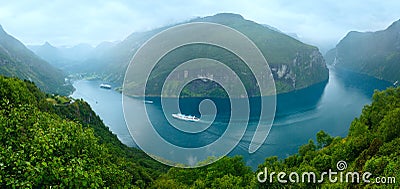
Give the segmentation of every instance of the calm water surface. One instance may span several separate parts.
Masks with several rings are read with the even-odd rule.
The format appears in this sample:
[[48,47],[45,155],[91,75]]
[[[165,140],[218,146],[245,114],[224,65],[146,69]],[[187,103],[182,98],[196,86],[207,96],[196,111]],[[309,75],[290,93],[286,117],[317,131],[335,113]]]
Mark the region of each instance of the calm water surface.
[[[289,93],[277,95],[277,111],[273,126],[267,139],[259,150],[252,154],[248,154],[248,147],[253,135],[257,123],[256,119],[250,122],[243,138],[229,155],[242,155],[248,165],[255,168],[269,156],[276,156],[283,158],[296,153],[299,146],[308,142],[309,139],[315,139],[316,132],[323,130],[333,136],[346,136],[351,121],[360,115],[363,106],[371,102],[371,97],[375,89],[382,90],[392,84],[368,76],[331,68],[329,81],[304,89]],[[102,81],[93,81],[79,80],[74,83],[75,91],[71,97],[81,98],[88,102],[96,113],[100,116],[112,132],[116,134],[121,141],[127,145],[137,147],[130,135],[126,126],[122,109],[122,95],[116,91],[98,88]],[[167,140],[174,144],[189,147],[196,147],[208,144],[216,140],[225,130],[229,116],[222,113],[218,114],[217,118],[211,127],[196,136],[180,132],[172,127],[168,127],[168,123],[164,116],[158,99],[154,99],[154,104],[145,105],[156,129]],[[183,113],[198,114],[198,104],[202,99],[184,99],[181,105]],[[217,108],[229,106],[229,102],[217,100]],[[137,124],[141,124],[142,119],[137,119]],[[138,109],[135,111],[144,111]]]

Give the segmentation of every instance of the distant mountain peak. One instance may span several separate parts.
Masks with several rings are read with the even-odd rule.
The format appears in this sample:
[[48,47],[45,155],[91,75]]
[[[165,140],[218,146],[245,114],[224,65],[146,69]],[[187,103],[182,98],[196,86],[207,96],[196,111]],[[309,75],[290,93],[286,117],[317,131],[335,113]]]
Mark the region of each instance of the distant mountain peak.
[[242,15],[233,13],[217,13],[217,14],[209,16],[202,17],[198,17],[191,20],[188,22],[210,22],[217,23],[225,25],[230,25],[227,23],[241,22],[245,21],[249,21],[250,20],[246,20]]
[[41,46],[46,47],[56,48],[54,46],[47,41]]
[[[3,63],[0,67],[0,74],[10,77],[16,77],[33,81],[39,87],[43,90],[50,93],[54,93],[67,95],[71,92],[72,86],[65,83],[65,75],[59,70],[53,67],[47,62],[39,57],[30,50],[22,43],[17,39],[7,33],[0,27],[0,64]],[[8,64],[4,64],[5,61]]]
[[391,24],[387,29],[388,30],[400,30],[400,19],[396,21]]
[[215,14],[215,15],[211,17],[222,17],[227,18],[225,17],[234,18],[244,19],[242,15],[234,13],[217,13],[219,14]]

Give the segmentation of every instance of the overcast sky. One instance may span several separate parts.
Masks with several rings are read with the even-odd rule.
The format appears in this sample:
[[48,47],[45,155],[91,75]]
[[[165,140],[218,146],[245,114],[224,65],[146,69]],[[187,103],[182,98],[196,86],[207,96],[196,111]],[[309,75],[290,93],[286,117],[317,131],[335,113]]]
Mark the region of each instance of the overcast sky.
[[247,19],[272,26],[289,33],[296,33],[305,42],[325,48],[332,47],[351,30],[362,31],[374,31],[384,29],[392,23],[400,18],[400,0],[363,0],[359,1],[321,0],[304,0],[300,1],[284,0],[269,1],[265,0],[240,1],[230,0],[210,0],[196,1],[162,0],[146,1],[140,0],[110,1],[106,0],[90,1],[54,0],[55,1],[41,0],[32,1],[28,0],[10,1],[0,0],[0,23],[7,32],[26,44],[42,44],[47,41],[57,46],[65,45],[70,46],[80,43],[87,43],[96,45],[103,41],[111,41],[122,40],[133,32],[139,32],[162,26],[187,20],[195,17],[212,15],[223,12],[238,13]]

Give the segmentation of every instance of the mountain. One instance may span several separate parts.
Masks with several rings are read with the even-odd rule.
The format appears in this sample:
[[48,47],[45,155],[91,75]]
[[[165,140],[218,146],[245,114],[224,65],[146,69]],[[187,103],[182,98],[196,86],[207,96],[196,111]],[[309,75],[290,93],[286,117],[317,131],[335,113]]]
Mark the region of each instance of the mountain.
[[67,73],[71,74],[76,73],[88,72],[92,71],[91,67],[97,63],[94,62],[87,64],[87,59],[92,59],[99,56],[116,44],[112,42],[103,42],[95,47],[90,46],[92,45],[82,43],[71,47],[63,47],[65,46],[57,47],[53,46],[48,42],[46,42],[42,45],[29,45],[28,48],[32,50],[36,54],[40,57],[48,62],[55,67],[60,69]]
[[47,92],[68,95],[73,89],[72,85],[65,82],[65,76],[63,72],[55,68],[48,63],[44,60],[40,58],[27,48],[19,41],[10,35],[5,32],[0,25],[0,74],[2,75],[16,77],[23,79],[29,80],[35,82],[38,87]]
[[95,48],[88,44],[83,43],[70,47],[63,47],[59,48],[61,51],[63,55],[63,56],[68,57],[73,60],[77,60],[81,61],[85,59],[93,53]]
[[[332,137],[323,131],[316,133],[316,143],[312,140],[299,148],[298,153],[279,160],[276,156],[266,158],[254,173],[245,163],[242,157],[225,157],[210,165],[191,169],[166,166],[152,159],[141,150],[125,146],[104,124],[86,102],[62,97],[68,100],[68,104],[58,104],[56,96],[42,93],[32,82],[0,76],[0,95],[3,101],[0,105],[0,170],[0,188],[164,188],[399,188],[400,184],[394,180],[400,177],[400,103],[400,88],[390,88],[380,92],[376,90],[371,104],[364,107],[360,116],[352,122],[346,137]],[[282,182],[278,179],[262,182],[258,180],[266,177],[266,168],[268,173],[284,171],[287,175],[291,172],[299,173],[300,177],[295,175],[296,179],[303,178],[303,182]],[[339,177],[343,172],[343,182],[328,182],[327,171],[334,173],[331,180],[339,181]],[[379,184],[375,182],[378,177],[385,178],[385,184]],[[302,177],[301,173],[316,173],[315,177],[308,176]],[[338,171],[340,162],[346,167]],[[370,173],[369,177],[364,177],[364,173]],[[363,178],[372,182],[363,182]],[[287,176],[279,179],[287,180]],[[323,182],[317,182],[320,178]]]
[[88,44],[86,44],[82,43],[71,47],[56,47],[52,45],[48,42],[46,42],[42,45],[29,45],[28,48],[30,49],[36,54],[47,61],[48,61],[53,64],[53,62],[58,61],[61,59],[68,59],[71,61],[81,61],[85,59],[90,56],[93,52],[95,48]]
[[300,41],[300,37],[295,33],[287,33],[283,32],[276,28],[272,26],[266,24],[262,24],[263,26],[271,30],[285,34],[295,39]]
[[[210,22],[222,24],[234,28],[247,36],[255,43],[262,52],[269,64],[273,73],[278,93],[288,92],[294,90],[307,87],[314,84],[328,80],[328,72],[323,57],[317,48],[313,46],[305,44],[285,34],[269,27],[245,19],[240,15],[228,13],[222,13],[217,15],[194,19],[188,22]],[[129,36],[123,41],[118,44],[109,51],[97,58],[90,60],[90,62],[95,62],[100,66],[95,71],[104,77],[108,81],[122,84],[126,68],[137,49],[152,36],[163,30],[174,26],[172,25],[145,32],[134,33]],[[170,56],[180,57],[187,55],[181,53],[193,53],[183,50],[180,53],[178,52]],[[224,62],[224,55],[215,55]],[[204,47],[193,47],[199,51]],[[175,58],[171,57],[171,61]]]
[[354,31],[350,32],[337,44],[335,48],[327,52],[325,56],[327,63],[339,67],[348,69],[373,76],[377,78],[393,82],[400,80],[400,19],[392,24],[385,30],[373,32],[358,32]]
[[31,50],[37,55],[55,67],[61,69],[63,68],[64,62],[62,52],[57,48],[52,45],[48,42],[46,42],[42,45],[28,45],[27,47]]

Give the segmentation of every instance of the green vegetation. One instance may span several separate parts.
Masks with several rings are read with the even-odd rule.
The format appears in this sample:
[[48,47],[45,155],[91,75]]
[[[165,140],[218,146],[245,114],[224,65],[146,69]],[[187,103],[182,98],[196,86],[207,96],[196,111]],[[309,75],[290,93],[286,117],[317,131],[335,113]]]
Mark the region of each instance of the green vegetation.
[[397,182],[393,184],[355,183],[332,183],[326,178],[324,183],[279,183],[275,176],[274,182],[259,183],[256,178],[257,173],[264,171],[265,166],[271,174],[271,172],[284,172],[288,174],[291,172],[297,172],[300,176],[302,172],[308,172],[313,171],[318,174],[328,170],[337,171],[337,167],[336,163],[341,160],[346,161],[348,165],[347,170],[361,173],[368,171],[372,173],[372,180],[377,177],[391,177],[400,178],[400,107],[400,88],[391,88],[384,91],[374,93],[372,104],[365,106],[360,117],[355,119],[352,123],[347,138],[333,137],[322,131],[318,132],[316,136],[317,144],[312,140],[299,148],[298,153],[281,160],[276,157],[268,157],[264,163],[259,166],[258,170],[254,173],[246,166],[240,157],[224,158],[213,164],[205,167],[194,169],[188,169],[172,168],[166,173],[156,180],[152,187],[157,188],[322,188],[358,188],[362,187],[377,188],[399,188],[400,184]]
[[43,187],[62,188],[97,188],[107,186],[113,188],[122,187],[146,187],[162,173],[166,171],[167,167],[155,161],[139,150],[125,146],[109,130],[92,110],[86,102],[78,100],[66,106],[58,106],[47,99],[55,99],[50,95],[46,95],[36,88],[33,83],[12,78],[5,78],[0,75],[0,94],[2,98],[0,104],[0,151],[0,188],[23,188],[28,187],[39,188]]
[[108,129],[91,109],[87,103],[81,100],[76,100],[68,105],[62,106],[52,103],[56,97],[42,93],[32,82],[0,76],[0,130],[0,188],[69,188],[98,188],[102,187],[119,188],[320,188],[357,188],[361,187],[380,188],[400,188],[399,182],[394,184],[352,183],[328,183],[327,179],[322,183],[279,183],[276,178],[272,183],[258,183],[256,174],[266,168],[270,171],[289,173],[293,171],[299,173],[311,171],[321,173],[330,169],[336,172],[336,163],[340,160],[346,161],[348,165],[346,170],[360,172],[372,172],[372,178],[381,177],[391,177],[400,178],[400,94],[400,88],[391,88],[374,94],[372,104],[365,106],[360,117],[355,119],[352,123],[347,137],[343,138],[330,136],[322,130],[316,134],[316,143],[312,140],[300,147],[298,153],[281,160],[276,157],[268,157],[264,163],[260,165],[258,170],[254,172],[247,166],[241,157],[226,157],[210,165],[195,169],[169,168],[155,161],[139,150],[125,146]]
[[21,42],[6,33],[0,25],[0,75],[12,77],[16,77],[32,81],[41,89],[46,92],[55,94],[68,95],[72,92],[73,88],[71,84],[66,83],[64,79],[66,76],[59,70],[53,67],[48,63],[37,56],[23,45]]
[[[299,173],[307,171],[313,171],[317,173],[321,173],[330,169],[337,172],[336,163],[341,160],[346,161],[348,166],[346,171],[357,172],[362,173],[367,171],[372,173],[372,177],[371,183],[339,183],[329,183],[327,178],[323,184],[304,183],[289,185],[296,188],[308,188],[312,187],[335,188],[354,188],[365,187],[372,188],[376,187],[389,188],[400,188],[398,180],[395,184],[376,184],[372,183],[376,177],[391,177],[400,178],[400,150],[399,146],[400,142],[400,88],[390,88],[385,91],[379,92],[374,92],[372,104],[365,106],[360,117],[355,119],[352,123],[347,138],[331,137],[322,131],[317,134],[317,145],[311,139],[308,144],[301,146],[297,154],[281,160],[276,157],[271,157],[267,158],[264,164],[260,165],[258,171],[263,171],[266,166],[270,172],[274,171],[278,172],[282,171],[289,173],[293,171]],[[277,188],[288,187],[289,184],[281,184],[276,180],[272,183],[259,184],[260,187],[271,188]]]
[[325,57],[328,64],[333,64],[337,66],[373,76],[377,78],[393,82],[400,80],[400,75],[397,70],[400,70],[400,41],[398,34],[400,31],[400,20],[395,22],[385,30],[374,32],[357,32],[353,31],[348,33],[337,45],[334,49],[328,51]]
[[[272,30],[267,27],[263,26],[252,21],[246,20],[240,15],[225,13],[212,16],[196,19],[193,21],[207,22],[211,22],[225,25],[237,30],[245,35],[254,42],[256,46],[260,49],[272,70],[276,86],[277,93],[282,93],[302,88],[327,80],[328,76],[328,72],[323,59],[317,48],[313,46],[305,44],[295,39],[290,37],[283,33]],[[227,61],[223,59],[222,62],[226,63]],[[278,74],[279,71],[282,75]]]
[[[161,59],[149,77],[146,88],[146,94],[152,96],[160,96],[163,85],[158,85],[167,79],[168,75],[178,66],[183,62],[199,58],[210,58],[224,63],[234,71],[245,85],[249,96],[260,96],[259,87],[249,87],[252,86],[257,86],[256,81],[254,76],[246,73],[252,72],[242,60],[232,53],[220,47],[201,44],[191,44],[175,49]],[[216,97],[227,97],[227,94],[223,91],[222,87],[215,82],[209,80],[207,81],[196,80],[191,82],[183,88],[182,93],[183,97],[199,97],[203,96]],[[184,69],[189,75],[200,75],[200,76],[221,74],[222,77],[230,78],[234,77],[231,73],[226,73],[217,66],[203,66],[201,61],[196,64],[193,64]],[[182,72],[169,77],[168,81],[172,83],[172,85],[165,85],[164,88],[167,91],[163,94],[178,95],[168,91],[168,89],[175,91],[178,84],[184,82],[184,73]],[[233,91],[237,90],[237,84],[232,82],[230,86],[223,86]],[[129,89],[125,90],[134,89],[141,89],[136,85],[129,85]],[[230,94],[233,96],[234,92]]]
[[46,101],[47,101],[53,104],[54,105],[67,105],[72,102],[73,102],[72,99],[69,98],[64,96],[57,95],[53,95],[51,96],[47,98],[46,97]]
[[165,174],[155,181],[151,188],[221,188],[254,188],[256,185],[256,178],[250,167],[247,167],[241,157],[226,157],[210,165],[204,167],[193,169],[176,168],[172,168]]
[[[194,19],[188,22],[210,22],[225,25],[237,30],[245,35],[254,42],[257,47],[259,48],[271,67],[277,88],[277,93],[282,93],[304,88],[311,85],[328,80],[328,71],[323,58],[317,47],[305,44],[283,33],[272,30],[267,27],[249,20],[245,20],[242,16],[234,14],[223,13],[212,16]],[[101,72],[94,68],[93,70],[104,76],[104,79],[114,83],[118,83],[122,85],[126,69],[137,49],[146,41],[159,32],[173,26],[168,26],[146,32],[138,33],[134,33],[100,57],[90,59],[90,62],[94,62],[103,68]],[[162,61],[166,64],[160,73],[154,73],[161,76],[155,82],[161,81],[164,70],[170,70],[174,67],[176,63],[182,63],[183,59],[191,57],[196,55],[201,57],[214,58],[224,63],[233,65],[239,61],[232,61],[232,56],[228,53],[223,53],[217,54],[212,47],[204,45],[206,47],[196,47],[196,51],[190,50],[176,49],[166,56],[170,56]],[[125,86],[137,89],[138,83],[131,83]],[[243,73],[249,75],[249,70],[245,71],[237,72],[239,74]],[[251,88],[255,85],[249,85]]]

